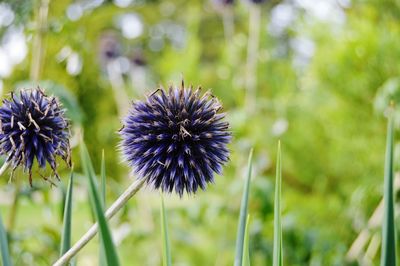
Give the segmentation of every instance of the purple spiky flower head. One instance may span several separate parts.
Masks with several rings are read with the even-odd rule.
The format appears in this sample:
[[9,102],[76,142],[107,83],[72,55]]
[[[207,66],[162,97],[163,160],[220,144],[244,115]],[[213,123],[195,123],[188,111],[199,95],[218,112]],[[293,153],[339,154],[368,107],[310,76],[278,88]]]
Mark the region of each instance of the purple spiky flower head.
[[267,2],[267,0],[248,0],[254,4],[264,4],[262,3]]
[[225,6],[229,6],[234,4],[234,0],[213,0],[213,3],[217,5]]
[[138,178],[145,178],[147,182],[155,188],[168,192],[176,191],[181,197],[185,191],[189,194],[194,193],[200,188],[205,191],[207,183],[214,182],[214,173],[221,174],[223,165],[228,161],[229,153],[227,146],[231,138],[228,122],[224,121],[225,114],[220,112],[222,107],[219,101],[208,92],[203,95],[200,94],[201,89],[185,88],[182,80],[182,87],[169,87],[168,91],[161,88],[152,93],[145,101],[134,102],[128,115],[124,118],[123,127],[120,131],[122,139],[120,145],[124,158],[138,175]]
[[64,111],[55,97],[49,97],[39,88],[35,89],[21,90],[18,94],[12,92],[9,99],[4,99],[0,111],[0,154],[6,156],[6,161],[11,165],[13,172],[18,166],[22,166],[24,170],[29,172],[29,181],[32,186],[32,168],[35,156],[40,168],[45,168],[47,162],[50,166],[54,175],[58,178],[56,160],[56,156],[60,156],[70,166],[69,125],[68,121],[64,117]]

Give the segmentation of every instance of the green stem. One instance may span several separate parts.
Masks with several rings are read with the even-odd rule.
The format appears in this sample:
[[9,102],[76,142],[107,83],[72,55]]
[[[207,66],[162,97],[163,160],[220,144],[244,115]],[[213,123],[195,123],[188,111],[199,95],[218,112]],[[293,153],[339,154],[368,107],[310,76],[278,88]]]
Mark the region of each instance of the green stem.
[[245,102],[247,110],[251,112],[255,109],[256,98],[257,76],[257,66],[259,43],[260,35],[261,13],[261,8],[257,5],[250,5],[249,20],[249,30],[247,58],[246,71],[246,102]]
[[21,183],[19,178],[16,178],[15,185],[15,190],[13,198],[12,204],[10,207],[10,213],[8,218],[7,227],[9,232],[11,233],[15,227],[17,214],[18,208],[19,198],[20,200]]
[[[107,210],[105,213],[106,220],[110,220],[120,209],[126,205],[130,198],[132,198],[141,188],[145,184],[146,179],[140,179],[132,183]],[[92,238],[97,234],[98,228],[98,223],[95,223],[76,243],[53,264],[53,266],[59,266],[66,265],[82,248],[87,245]]]
[[222,17],[224,32],[225,39],[228,44],[229,44],[233,41],[232,40],[234,33],[234,22],[233,9],[229,8],[225,8],[222,13]]
[[32,81],[38,82],[40,79],[42,68],[42,62],[44,57],[45,51],[44,44],[44,40],[47,30],[47,24],[48,12],[50,0],[42,0],[40,2],[36,20],[36,33],[34,37],[32,49],[32,57],[30,73],[30,77]]

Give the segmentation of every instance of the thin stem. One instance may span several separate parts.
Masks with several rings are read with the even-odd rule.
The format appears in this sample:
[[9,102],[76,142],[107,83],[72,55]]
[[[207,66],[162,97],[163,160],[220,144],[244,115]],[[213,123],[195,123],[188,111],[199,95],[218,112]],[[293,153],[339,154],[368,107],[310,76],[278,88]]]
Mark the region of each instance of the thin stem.
[[[97,234],[98,230],[98,223],[95,223],[68,251],[53,264],[53,266],[61,266],[66,264]],[[133,196],[138,192],[145,182],[145,179],[140,179],[132,183],[114,203],[108,209],[105,214],[106,219],[109,220],[124,206],[129,200]]]
[[[15,223],[18,205],[20,190],[21,185],[19,179],[17,179],[15,189],[14,195],[11,207],[10,208],[10,214],[7,223],[7,227],[9,232],[11,232],[13,229]],[[7,169],[8,169],[10,165],[9,162],[4,162],[0,169],[0,176],[2,176]]]
[[260,6],[256,5],[250,5],[249,22],[249,30],[247,58],[246,73],[246,107],[249,111],[253,111],[255,107],[256,99],[257,75],[257,65],[259,44],[260,34],[261,14],[261,10]]
[[110,83],[113,90],[116,104],[117,104],[118,112],[120,116],[125,115],[129,108],[129,98],[125,90],[125,86],[124,81],[121,75],[120,63],[117,60],[113,60],[107,64],[107,71]]
[[[50,0],[41,0],[39,6],[36,21],[36,31],[33,42],[32,53],[32,57],[30,73],[30,77],[32,81],[39,82],[40,78],[42,63],[44,57],[45,49],[43,44],[43,40],[45,36],[47,29],[47,20]],[[20,196],[21,184],[18,178],[16,181],[15,191],[10,211],[10,215],[8,219],[8,229],[11,233],[16,222],[17,213],[19,200]],[[8,169],[9,163],[5,162],[0,169],[0,176]]]
[[4,172],[8,169],[9,165],[9,163],[7,162],[3,162],[5,163],[1,166],[0,171],[0,176],[2,176]]
[[12,204],[10,207],[10,213],[8,219],[7,227],[9,232],[12,232],[16,223],[16,220],[19,203],[21,188],[21,182],[19,178],[16,178],[16,182],[14,195],[13,199]]
[[234,20],[233,11],[231,8],[227,7],[222,12],[222,18],[224,31],[225,39],[228,44],[231,42],[232,42],[232,38],[234,34]]
[[47,20],[50,0],[41,0],[39,8],[36,23],[36,27],[37,27],[33,42],[32,57],[30,75],[31,79],[36,82],[40,80],[40,78],[42,67],[42,62],[45,54],[44,41],[43,41],[45,37],[47,29]]

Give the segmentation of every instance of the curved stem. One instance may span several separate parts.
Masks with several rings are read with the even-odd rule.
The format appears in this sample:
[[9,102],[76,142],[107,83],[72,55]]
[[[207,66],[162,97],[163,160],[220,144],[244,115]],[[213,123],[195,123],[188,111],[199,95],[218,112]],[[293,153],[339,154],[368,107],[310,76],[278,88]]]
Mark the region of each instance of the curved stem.
[[[130,185],[123,193],[107,210],[105,214],[106,219],[109,220],[126,204],[129,200],[133,196],[138,192],[145,182],[145,178],[140,180],[137,180]],[[97,234],[98,230],[98,223],[95,223],[66,253],[53,264],[53,266],[61,266],[66,264]]]

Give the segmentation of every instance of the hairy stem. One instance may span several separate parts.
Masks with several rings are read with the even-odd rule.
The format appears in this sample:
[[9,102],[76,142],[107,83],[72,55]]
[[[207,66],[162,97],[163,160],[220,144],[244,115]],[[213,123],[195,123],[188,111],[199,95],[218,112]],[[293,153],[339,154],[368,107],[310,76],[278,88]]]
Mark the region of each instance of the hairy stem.
[[[97,234],[98,230],[98,223],[96,223],[67,251],[67,252],[54,263],[53,266],[60,266],[65,265]],[[114,203],[107,210],[105,214],[106,219],[109,220],[126,204],[129,200],[133,196],[138,192],[145,182],[145,179],[140,179],[132,183]]]

